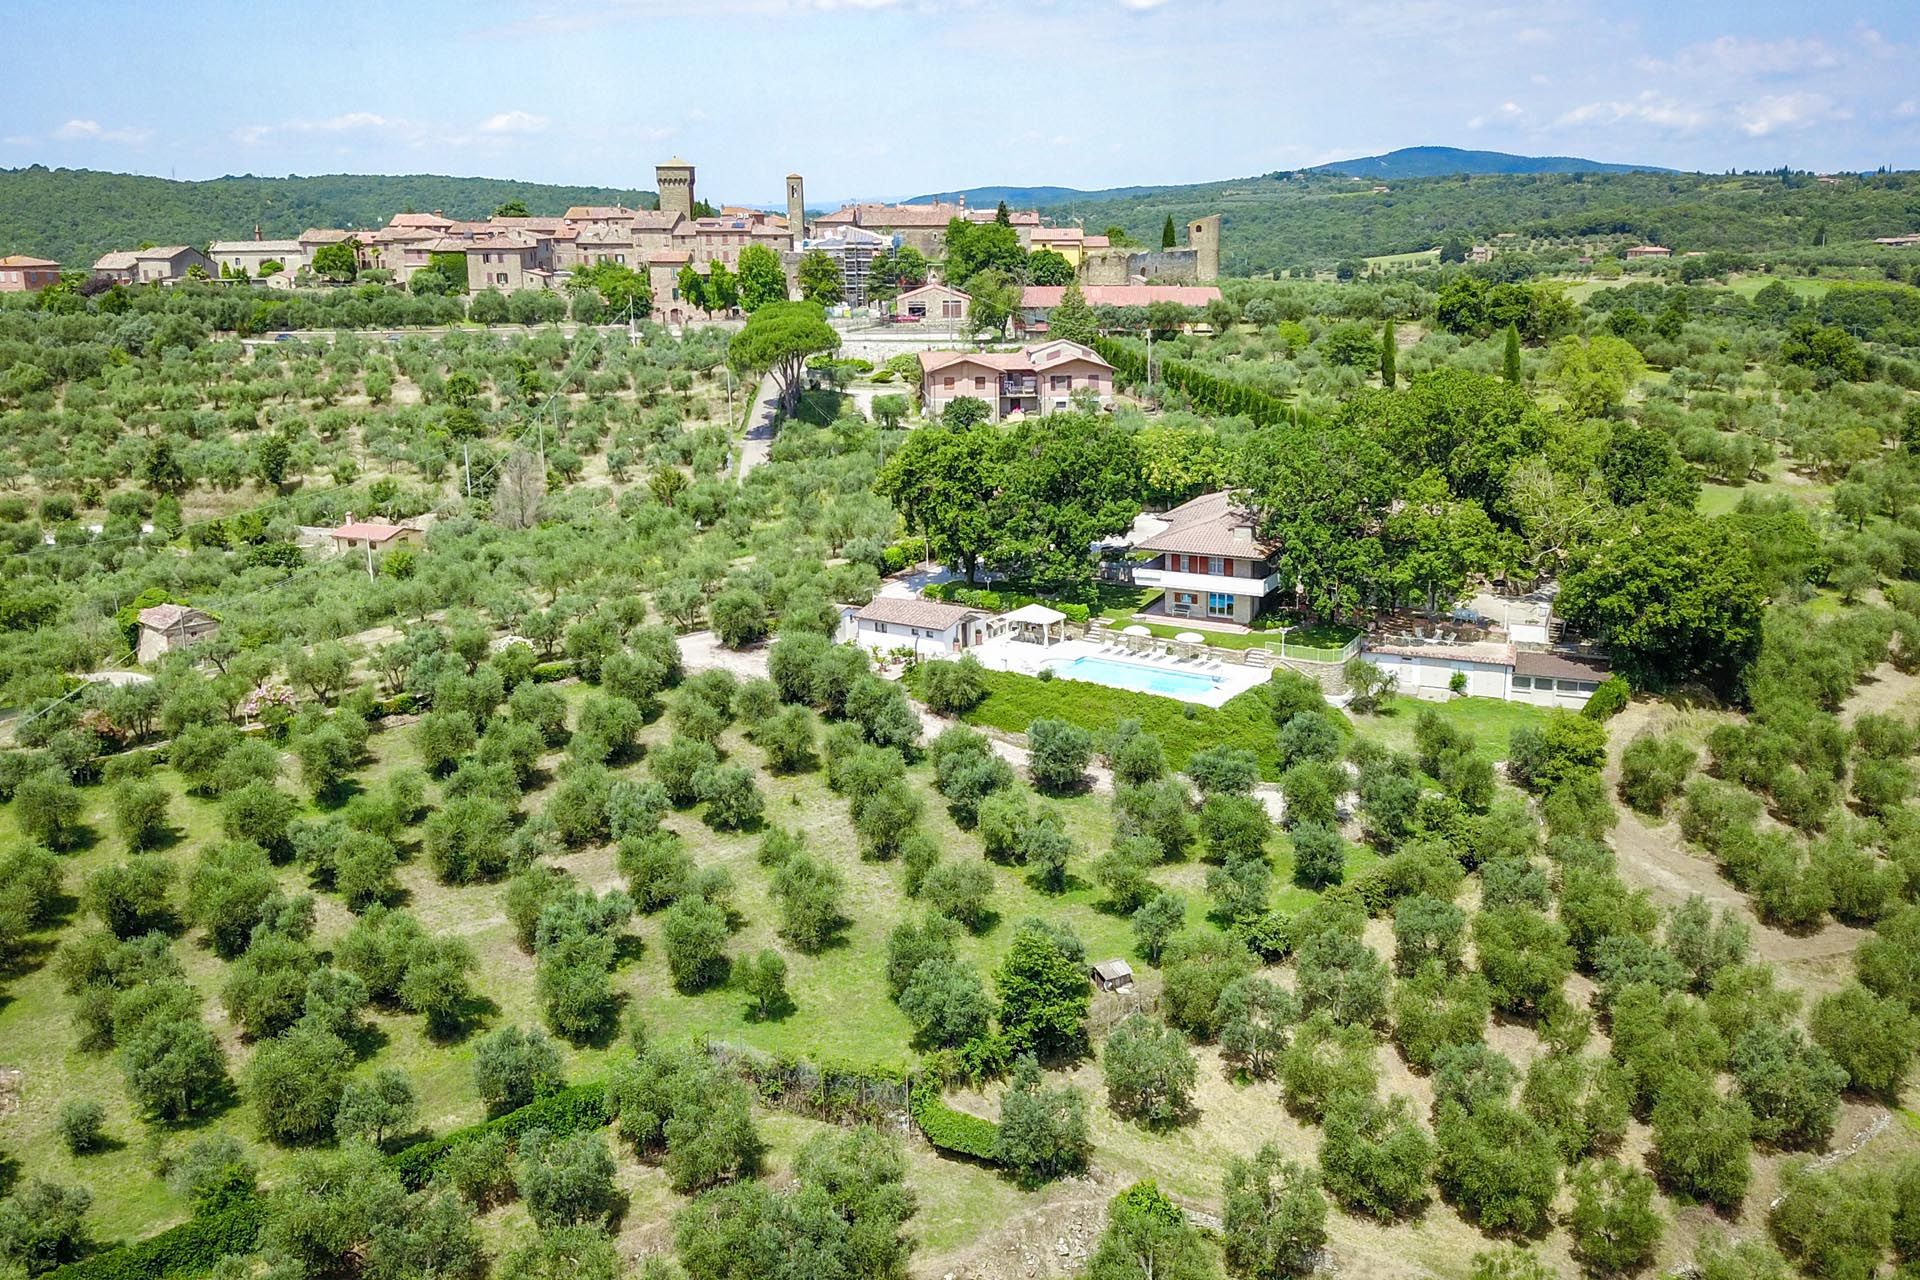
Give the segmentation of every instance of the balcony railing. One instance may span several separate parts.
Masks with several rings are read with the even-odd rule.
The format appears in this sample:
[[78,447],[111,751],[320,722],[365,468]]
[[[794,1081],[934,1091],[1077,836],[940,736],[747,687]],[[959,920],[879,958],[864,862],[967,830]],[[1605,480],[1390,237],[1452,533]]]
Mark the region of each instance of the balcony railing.
[[1037,394],[1038,389],[1037,380],[1033,378],[1002,378],[1001,383],[1001,394],[1009,396],[1021,395],[1028,396]]
[[1198,592],[1211,592],[1244,595],[1264,595],[1279,588],[1281,575],[1277,572],[1255,577],[1206,574],[1169,570],[1156,567],[1135,566],[1131,579],[1140,586]]

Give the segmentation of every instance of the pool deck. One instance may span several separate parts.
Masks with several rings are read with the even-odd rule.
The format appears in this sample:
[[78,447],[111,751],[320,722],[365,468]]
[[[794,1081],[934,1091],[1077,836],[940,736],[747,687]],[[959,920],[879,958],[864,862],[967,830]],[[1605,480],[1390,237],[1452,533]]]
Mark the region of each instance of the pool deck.
[[[1046,646],[1001,635],[970,651],[986,668],[1036,676],[1044,669],[1057,668],[1081,658],[1097,658],[1173,674],[1190,675],[1216,681],[1209,689],[1182,693],[1133,690],[1216,708],[1243,692],[1266,682],[1272,672],[1203,656],[1197,659],[1178,660],[1128,653],[1117,645],[1110,646],[1073,638]],[[1064,673],[1061,678],[1078,678]]]

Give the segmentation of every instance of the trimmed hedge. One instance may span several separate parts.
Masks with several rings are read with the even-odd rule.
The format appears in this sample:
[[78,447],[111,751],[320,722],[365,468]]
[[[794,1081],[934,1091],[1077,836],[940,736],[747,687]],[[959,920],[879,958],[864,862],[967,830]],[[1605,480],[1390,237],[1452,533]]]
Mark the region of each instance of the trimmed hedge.
[[575,662],[571,659],[561,659],[535,665],[531,672],[533,680],[538,683],[554,682],[568,678],[575,674]]
[[207,1272],[224,1256],[250,1254],[266,1219],[265,1202],[255,1198],[188,1221],[135,1244],[109,1250],[60,1267],[47,1274],[46,1280],[150,1280],[197,1275]]
[[[1168,359],[1156,362],[1156,370],[1161,381],[1186,393],[1196,409],[1224,415],[1245,415],[1257,425],[1270,426],[1295,420],[1294,410],[1286,400],[1259,389],[1221,377],[1202,368],[1181,361]],[[1143,353],[1112,338],[1096,338],[1095,350],[1114,367],[1119,380],[1136,385],[1146,383],[1146,360]]]
[[1070,622],[1085,624],[1091,616],[1091,608],[1086,604],[1045,599],[1033,594],[1002,591],[989,588],[969,587],[959,580],[929,586],[922,593],[928,598],[998,612],[1004,612],[1034,603],[1044,604],[1062,612]]
[[605,1104],[606,1087],[603,1081],[569,1087],[488,1121],[412,1145],[389,1158],[409,1191],[425,1187],[445,1155],[457,1146],[488,1132],[501,1132],[512,1138],[539,1127],[561,1135],[603,1127],[609,1120]]
[[913,1118],[928,1142],[936,1148],[994,1163],[999,1129],[994,1123],[948,1106],[934,1090],[924,1085],[916,1085],[910,1089],[910,1108]]

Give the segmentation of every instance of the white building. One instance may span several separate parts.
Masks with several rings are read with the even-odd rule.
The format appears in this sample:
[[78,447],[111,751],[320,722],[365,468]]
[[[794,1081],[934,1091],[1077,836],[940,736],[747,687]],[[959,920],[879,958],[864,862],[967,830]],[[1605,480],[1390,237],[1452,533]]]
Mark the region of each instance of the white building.
[[988,637],[993,615],[977,609],[931,600],[900,596],[878,596],[865,606],[844,606],[839,639],[881,654],[904,648],[922,656],[959,654],[977,646]]
[[[1609,673],[1608,663],[1599,658],[1567,651],[1523,649],[1499,642],[1461,643],[1385,643],[1368,643],[1363,656],[1396,678],[1399,692],[1432,700],[1444,700],[1455,693],[1575,710],[1580,709]],[[1464,677],[1464,686],[1457,691],[1452,688],[1456,677]]]

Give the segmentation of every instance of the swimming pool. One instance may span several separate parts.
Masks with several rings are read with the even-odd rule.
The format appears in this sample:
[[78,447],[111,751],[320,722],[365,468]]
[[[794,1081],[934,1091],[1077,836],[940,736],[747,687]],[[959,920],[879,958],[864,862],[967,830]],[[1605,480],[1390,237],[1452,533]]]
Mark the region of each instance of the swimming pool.
[[1224,684],[1221,677],[1090,656],[1082,656],[1050,667],[1061,678],[1082,680],[1118,688],[1196,702],[1211,702]]

